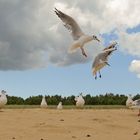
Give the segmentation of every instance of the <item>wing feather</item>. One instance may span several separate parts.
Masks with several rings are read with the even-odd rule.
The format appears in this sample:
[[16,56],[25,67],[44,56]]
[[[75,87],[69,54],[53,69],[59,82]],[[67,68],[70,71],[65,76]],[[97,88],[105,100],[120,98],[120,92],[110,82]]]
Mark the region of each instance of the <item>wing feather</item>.
[[72,34],[73,39],[76,40],[80,38],[78,37],[80,37],[84,34],[78,24],[73,18],[66,14],[55,8],[55,12],[57,16],[61,19],[64,24],[64,25]]

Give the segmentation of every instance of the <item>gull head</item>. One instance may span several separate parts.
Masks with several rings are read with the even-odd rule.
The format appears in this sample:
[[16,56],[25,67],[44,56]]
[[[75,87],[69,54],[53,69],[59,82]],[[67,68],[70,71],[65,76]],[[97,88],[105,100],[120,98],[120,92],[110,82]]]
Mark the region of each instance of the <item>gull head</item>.
[[118,44],[115,40],[113,43],[112,41],[112,45],[111,45],[113,49],[114,47],[114,50],[118,50],[117,49],[116,45]]
[[93,35],[93,39],[98,41],[99,42],[101,41],[96,37],[98,36]]
[[59,102],[60,105],[62,105],[62,102]]

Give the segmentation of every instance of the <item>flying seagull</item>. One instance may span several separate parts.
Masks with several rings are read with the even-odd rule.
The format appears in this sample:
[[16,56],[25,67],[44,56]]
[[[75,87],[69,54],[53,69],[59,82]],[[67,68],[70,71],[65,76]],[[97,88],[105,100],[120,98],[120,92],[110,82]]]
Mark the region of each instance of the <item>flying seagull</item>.
[[84,33],[83,32],[76,21],[70,16],[66,14],[55,8],[55,12],[57,16],[61,19],[64,24],[64,25],[71,33],[74,41],[71,47],[69,48],[68,53],[72,53],[76,51],[77,48],[80,48],[82,52],[82,53],[86,58],[87,56],[87,55],[84,49],[84,44],[93,40],[97,40],[99,42],[101,41],[96,37],[98,36],[92,35],[87,35]]
[[95,74],[95,79],[97,79],[97,72],[99,72],[99,76],[101,79],[101,75],[100,71],[103,67],[107,65],[110,66],[108,62],[108,58],[112,53],[114,51],[118,49],[115,47],[117,43],[118,42],[115,42],[113,43],[109,46],[106,48],[100,53],[96,56],[92,65],[92,72],[94,76]]

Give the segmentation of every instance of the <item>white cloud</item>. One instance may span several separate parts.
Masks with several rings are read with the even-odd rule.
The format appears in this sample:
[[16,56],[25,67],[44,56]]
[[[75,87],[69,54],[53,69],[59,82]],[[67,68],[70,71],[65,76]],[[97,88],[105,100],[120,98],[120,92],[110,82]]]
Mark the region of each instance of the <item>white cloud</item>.
[[139,79],[140,77],[140,60],[133,60],[130,65],[129,70],[132,72],[136,73]]
[[119,32],[118,36],[119,34],[119,41],[121,48],[122,51],[131,55],[135,56],[140,57],[140,32],[134,33],[129,34],[125,32]]
[[[61,10],[74,17],[80,25],[83,30],[84,31],[90,34],[96,34],[98,37],[100,33],[108,33],[113,30],[116,29],[125,31],[125,29],[130,28],[137,26],[140,22],[139,10],[140,8],[140,0],[131,1],[133,0],[108,0],[104,1],[100,0],[89,0],[88,2],[84,0],[77,1],[53,0],[23,0],[25,1],[17,0],[6,0],[4,1],[0,1],[0,66],[0,70],[23,70],[44,67],[49,64],[53,64],[57,66],[66,66],[79,63],[85,63],[91,60],[97,53],[101,48],[96,46],[100,45],[94,41],[87,45],[86,50],[89,56],[87,59],[83,58],[79,50],[76,54],[71,55],[66,52],[68,48],[72,42],[72,39],[67,30],[63,27],[62,23],[58,18],[53,11],[54,7],[56,7]],[[130,54],[139,56],[140,50],[138,46],[139,38],[139,33],[130,35],[126,33],[123,34],[119,33],[120,42],[122,49]],[[132,43],[128,42],[128,38],[130,42]]]

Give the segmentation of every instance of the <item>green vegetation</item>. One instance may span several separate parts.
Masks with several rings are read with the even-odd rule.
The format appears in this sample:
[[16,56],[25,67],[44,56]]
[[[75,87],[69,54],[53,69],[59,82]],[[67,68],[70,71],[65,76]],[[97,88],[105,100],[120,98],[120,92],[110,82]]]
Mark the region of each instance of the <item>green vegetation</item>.
[[[99,95],[93,96],[89,95],[89,94],[83,97],[85,99],[85,103],[87,108],[89,107],[89,108],[91,107],[87,105],[125,105],[127,98],[127,96],[125,95],[121,95],[117,94],[115,95],[111,93],[108,93],[104,95]],[[8,100],[8,105],[23,105],[23,109],[24,107],[26,108],[27,106],[25,105],[34,105],[31,107],[36,107],[40,105],[42,99],[42,95],[37,95],[39,96],[31,96],[25,99],[24,99],[20,97],[11,96],[7,96]],[[59,95],[56,95],[52,96],[46,95],[45,97],[48,105],[57,105],[61,100],[63,104],[64,105],[68,105],[66,106],[70,105],[72,105],[70,106],[75,105],[75,99],[74,101],[75,96],[74,95],[66,97],[63,97]],[[140,94],[136,94],[138,95],[134,96],[134,99],[138,99],[140,98]]]

